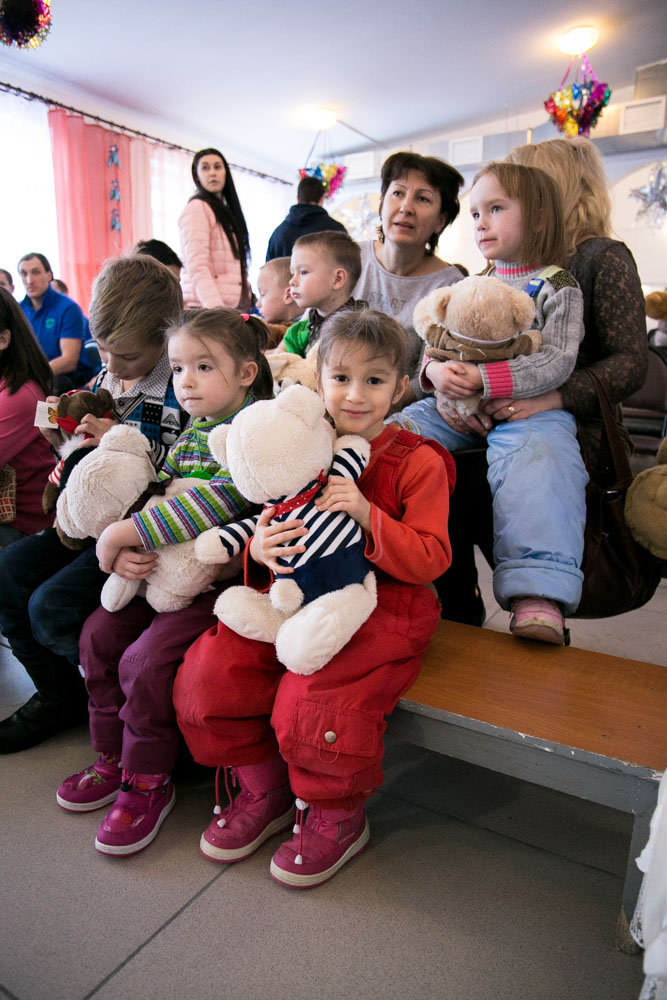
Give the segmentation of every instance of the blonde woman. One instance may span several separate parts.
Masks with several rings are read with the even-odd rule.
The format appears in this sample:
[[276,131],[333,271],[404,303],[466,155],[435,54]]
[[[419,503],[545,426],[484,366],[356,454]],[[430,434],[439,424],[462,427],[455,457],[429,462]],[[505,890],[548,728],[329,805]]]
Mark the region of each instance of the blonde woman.
[[[526,400],[489,400],[485,410],[490,416],[505,417],[508,405],[514,405],[514,419],[550,409],[565,408],[577,418],[582,446],[590,463],[595,463],[599,448],[601,421],[594,386],[583,370],[590,367],[604,381],[612,402],[619,404],[642,386],[646,377],[648,357],[644,298],[636,265],[631,253],[625,244],[611,238],[611,198],[601,158],[592,141],[579,137],[569,140],[559,139],[518,147],[507,158],[511,162],[540,168],[550,175],[560,188],[564,204],[566,236],[570,247],[566,268],[577,280],[583,293],[585,335],[580,347],[575,370],[560,388]],[[622,425],[619,407],[618,422]]]

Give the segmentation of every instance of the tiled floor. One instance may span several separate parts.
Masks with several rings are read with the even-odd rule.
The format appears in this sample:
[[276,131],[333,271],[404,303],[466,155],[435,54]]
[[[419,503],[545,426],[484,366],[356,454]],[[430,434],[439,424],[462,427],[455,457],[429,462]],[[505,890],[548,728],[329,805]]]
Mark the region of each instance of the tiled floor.
[[[327,886],[297,894],[279,887],[267,876],[273,841],[238,866],[215,866],[197,853],[199,835],[212,816],[212,773],[194,770],[178,782],[178,803],[153,846],[123,862],[97,854],[92,844],[101,813],[74,815],[57,808],[54,791],[61,779],[92,760],[86,729],[81,727],[24,753],[0,758],[0,996],[25,1000],[127,1000],[209,1000],[336,1000],[349,997],[379,1000],[632,1000],[638,996],[642,979],[641,958],[614,951],[614,934],[629,843],[628,816],[395,742],[388,744],[385,787],[370,803],[371,847]],[[572,643],[667,665],[664,634],[667,588],[664,583],[648,608],[616,620],[574,623]],[[0,647],[0,718],[30,695],[30,683],[6,649]],[[483,582],[491,628],[506,628],[503,612],[493,610],[486,571]]]

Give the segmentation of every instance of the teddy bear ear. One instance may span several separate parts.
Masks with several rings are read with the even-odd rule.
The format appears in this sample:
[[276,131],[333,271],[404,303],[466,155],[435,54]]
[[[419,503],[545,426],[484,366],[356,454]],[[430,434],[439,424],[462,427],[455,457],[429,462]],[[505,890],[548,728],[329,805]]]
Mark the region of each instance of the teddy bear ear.
[[667,291],[657,291],[648,294],[645,299],[646,309],[647,316],[652,319],[659,320],[667,318]]
[[57,416],[62,417],[67,415],[68,410],[70,401],[70,397],[67,393],[63,393],[60,397],[56,408]]
[[136,427],[120,424],[112,427],[101,439],[98,449],[104,451],[129,453],[140,457],[151,453],[151,446],[149,441]]
[[446,311],[451,298],[455,285],[436,289],[428,296],[426,301],[432,322],[442,325],[446,322]]
[[280,394],[275,400],[277,409],[291,413],[299,417],[308,425],[314,424],[324,416],[324,404],[318,395],[310,389],[301,385],[293,385]]
[[230,425],[226,424],[221,424],[210,433],[208,439],[208,445],[211,452],[215,459],[223,468],[227,469],[227,440],[230,429]]
[[272,355],[268,355],[267,359],[274,381],[279,381],[281,378],[285,369],[289,363],[290,359],[290,355],[284,352],[283,352]]
[[426,335],[428,328],[432,325],[432,320],[427,305],[427,299],[422,299],[417,304],[414,310],[413,317],[413,325],[415,330],[422,339],[426,339]]
[[111,394],[108,390],[104,388],[99,388],[96,394],[103,405],[105,410],[111,410],[113,407],[113,398]]

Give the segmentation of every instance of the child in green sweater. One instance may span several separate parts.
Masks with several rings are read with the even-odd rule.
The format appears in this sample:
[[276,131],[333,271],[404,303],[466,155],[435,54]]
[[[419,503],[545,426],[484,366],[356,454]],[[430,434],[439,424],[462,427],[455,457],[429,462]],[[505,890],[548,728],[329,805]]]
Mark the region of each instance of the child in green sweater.
[[[99,852],[124,857],[149,845],[176,801],[170,776],[180,743],[172,703],[173,677],[191,641],[217,620],[211,611],[224,582],[198,596],[189,607],[173,613],[156,613],[143,598],[134,598],[123,610],[111,613],[101,607],[87,619],[80,637],[80,655],[89,696],[89,716],[93,748],[100,754],[95,763],[66,779],[57,790],[57,802],[62,808],[76,812],[88,812],[115,802],[98,829],[95,845]],[[189,540],[210,527],[237,519],[249,512],[249,505],[211,454],[207,440],[214,427],[232,420],[242,408],[272,394],[272,376],[263,352],[266,345],[266,330],[262,320],[228,309],[192,311],[168,331],[168,353],[177,401],[192,416],[192,424],[171,447],[160,475],[192,476],[199,481],[189,491],[107,527],[98,540],[97,553],[101,568],[133,580],[147,578],[153,570],[157,548]]]
[[336,231],[325,231],[305,235],[297,239],[292,250],[290,288],[292,299],[302,310],[309,309],[308,317],[299,321],[288,328],[280,349],[303,356],[319,338],[321,326],[325,318],[343,309],[367,309],[367,303],[351,298],[351,292],[359,278],[361,271],[361,258],[359,246],[347,233]]

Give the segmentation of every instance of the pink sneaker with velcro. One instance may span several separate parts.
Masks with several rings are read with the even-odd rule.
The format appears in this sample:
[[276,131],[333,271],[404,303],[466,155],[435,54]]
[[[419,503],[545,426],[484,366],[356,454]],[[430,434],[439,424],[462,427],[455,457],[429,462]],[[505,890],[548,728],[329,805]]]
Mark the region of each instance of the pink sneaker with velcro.
[[117,856],[127,856],[142,850],[154,840],[162,824],[175,804],[175,790],[168,774],[129,774],[125,771],[115,803],[98,828],[95,846],[100,853]]
[[94,764],[71,776],[61,783],[56,794],[57,803],[65,810],[77,812],[93,811],[110,803],[116,798],[122,779],[122,773],[120,767],[120,756],[102,754]]

